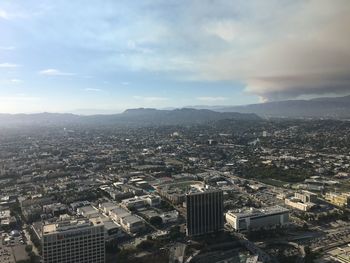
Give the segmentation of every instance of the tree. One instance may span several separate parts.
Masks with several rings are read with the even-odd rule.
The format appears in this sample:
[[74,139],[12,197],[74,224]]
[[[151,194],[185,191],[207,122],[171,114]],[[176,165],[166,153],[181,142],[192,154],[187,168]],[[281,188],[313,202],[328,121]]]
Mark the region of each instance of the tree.
[[154,241],[150,240],[146,240],[142,241],[139,245],[138,243],[137,247],[139,249],[145,250],[150,249],[154,247]]
[[308,229],[308,224],[306,223],[304,223],[302,228],[303,228],[304,231],[308,231],[309,227]]
[[26,252],[29,253],[31,252],[33,248],[32,245],[26,245],[25,248]]

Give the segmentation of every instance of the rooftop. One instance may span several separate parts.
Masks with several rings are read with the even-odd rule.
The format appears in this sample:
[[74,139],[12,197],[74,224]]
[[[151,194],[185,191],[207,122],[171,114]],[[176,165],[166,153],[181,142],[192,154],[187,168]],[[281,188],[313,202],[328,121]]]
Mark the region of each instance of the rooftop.
[[73,219],[55,222],[55,223],[48,224],[43,226],[43,233],[46,234],[51,234],[57,232],[61,232],[79,229],[88,227],[92,226],[103,225],[102,219],[96,218],[89,220],[84,218],[80,218],[78,219]]
[[245,209],[235,210],[228,211],[228,213],[237,217],[247,217],[265,215],[269,215],[280,213],[284,213],[289,211],[289,210],[283,207],[276,205],[278,206],[265,207],[260,209],[250,208]]

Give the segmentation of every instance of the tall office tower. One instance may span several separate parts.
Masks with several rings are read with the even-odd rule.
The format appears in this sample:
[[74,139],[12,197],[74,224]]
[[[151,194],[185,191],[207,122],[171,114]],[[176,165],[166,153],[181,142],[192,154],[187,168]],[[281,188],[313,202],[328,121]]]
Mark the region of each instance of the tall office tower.
[[103,222],[96,218],[90,220],[83,218],[72,220],[67,220],[61,221],[51,224],[44,225],[42,229],[42,241],[43,257],[44,263],[105,263],[105,231]]
[[203,189],[195,192],[191,192],[186,195],[187,219],[187,236],[194,236],[217,232],[223,230],[224,225],[223,202],[223,192],[220,190],[205,190]]

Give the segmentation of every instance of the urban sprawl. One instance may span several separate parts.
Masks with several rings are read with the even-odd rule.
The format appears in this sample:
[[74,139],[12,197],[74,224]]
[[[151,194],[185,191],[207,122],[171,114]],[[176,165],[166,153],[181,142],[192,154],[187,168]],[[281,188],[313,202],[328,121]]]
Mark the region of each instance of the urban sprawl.
[[0,130],[0,263],[27,262],[59,263],[64,262],[179,262],[183,263],[244,262],[350,262],[350,216],[350,122],[330,120],[281,120],[224,120],[211,123],[176,126],[138,127],[95,127],[73,126],[4,128]]

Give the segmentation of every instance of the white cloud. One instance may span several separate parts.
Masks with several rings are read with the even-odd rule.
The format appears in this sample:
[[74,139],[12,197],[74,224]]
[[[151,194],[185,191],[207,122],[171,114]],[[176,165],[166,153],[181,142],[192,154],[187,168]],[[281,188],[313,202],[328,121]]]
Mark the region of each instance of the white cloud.
[[200,101],[211,102],[218,102],[225,101],[228,99],[224,97],[213,97],[207,96],[205,97],[197,97],[196,99]]
[[85,88],[85,92],[86,91],[99,92],[103,90],[96,88]]
[[10,82],[18,84],[23,82],[21,81],[23,80],[18,79],[11,79]]
[[204,30],[210,34],[211,34],[220,38],[228,42],[232,42],[234,40],[238,37],[242,35],[242,30],[241,32],[242,27],[241,25],[234,21],[229,20],[223,21],[218,21],[209,23],[203,27]]
[[0,68],[16,68],[20,66],[18,64],[8,63],[0,63]]
[[39,71],[40,76],[41,75],[52,76],[73,76],[77,74],[74,73],[64,72],[57,69],[46,69]]
[[0,20],[2,18],[3,19],[7,19],[5,20],[9,19],[9,17],[8,13],[4,10],[0,9]]

